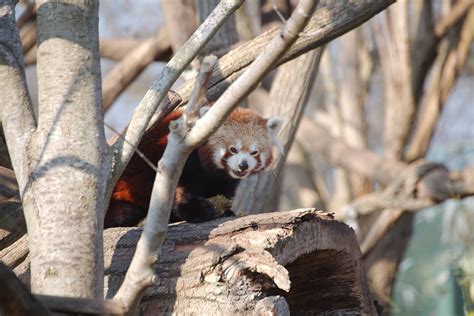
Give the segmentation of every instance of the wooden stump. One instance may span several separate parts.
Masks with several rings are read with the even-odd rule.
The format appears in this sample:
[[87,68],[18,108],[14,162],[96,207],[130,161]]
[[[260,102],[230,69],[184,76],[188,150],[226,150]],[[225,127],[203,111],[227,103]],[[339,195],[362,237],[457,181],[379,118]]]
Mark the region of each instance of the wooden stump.
[[[361,254],[354,232],[346,225],[333,219],[332,215],[311,209],[261,214],[232,219],[222,219],[201,224],[182,223],[171,225],[167,238],[163,246],[160,261],[157,265],[158,284],[146,291],[141,308],[144,315],[167,314],[225,314],[229,315],[255,313],[265,315],[289,315],[288,306],[292,314],[354,313],[375,314],[372,298],[368,288],[365,273],[361,264]],[[141,228],[115,228],[106,230],[104,235],[106,278],[105,283],[107,296],[112,297],[122,281],[133,254],[135,246],[141,233]]]

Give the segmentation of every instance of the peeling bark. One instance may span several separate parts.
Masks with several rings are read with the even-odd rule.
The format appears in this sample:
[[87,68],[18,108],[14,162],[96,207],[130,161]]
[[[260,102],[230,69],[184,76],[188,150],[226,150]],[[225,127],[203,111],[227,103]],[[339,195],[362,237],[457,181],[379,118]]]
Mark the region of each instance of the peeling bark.
[[[162,249],[161,260],[155,267],[159,282],[146,291],[141,306],[141,312],[146,315],[167,314],[203,314],[211,312],[217,314],[247,314],[266,305],[268,300],[274,301],[269,306],[273,309],[287,302],[292,313],[304,312],[315,313],[342,311],[369,314],[375,313],[360,259],[361,255],[353,231],[345,225],[332,219],[329,214],[312,210],[298,210],[290,212],[270,213],[244,217],[231,220],[223,219],[198,225],[183,223],[171,225]],[[118,288],[129,264],[141,230],[136,228],[117,228],[105,230],[106,296],[111,297]],[[279,294],[279,299],[269,298]],[[307,275],[312,275],[311,281]]]

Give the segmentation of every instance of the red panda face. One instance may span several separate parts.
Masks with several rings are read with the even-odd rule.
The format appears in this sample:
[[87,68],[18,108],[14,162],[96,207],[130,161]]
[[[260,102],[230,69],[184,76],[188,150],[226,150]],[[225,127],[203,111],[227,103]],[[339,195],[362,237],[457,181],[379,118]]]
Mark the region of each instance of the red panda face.
[[273,147],[279,145],[276,135],[283,121],[279,118],[264,119],[255,112],[251,110],[242,108],[238,108],[233,112],[223,124],[208,140],[204,146],[208,154],[212,155],[213,164],[216,168],[225,170],[232,178],[241,179],[264,170],[271,166],[273,159]]

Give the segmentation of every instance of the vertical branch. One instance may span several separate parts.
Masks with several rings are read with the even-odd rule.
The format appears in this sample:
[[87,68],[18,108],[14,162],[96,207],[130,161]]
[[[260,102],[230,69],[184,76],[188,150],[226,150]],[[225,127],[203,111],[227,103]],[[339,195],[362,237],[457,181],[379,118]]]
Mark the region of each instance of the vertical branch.
[[[381,61],[383,65],[385,88],[384,149],[384,153],[387,157],[395,159],[401,158],[402,153],[411,125],[415,112],[415,102],[411,85],[412,75],[412,71],[410,55],[410,47],[408,27],[408,0],[401,0],[388,9],[388,15],[384,15],[382,23],[387,25],[381,25],[386,35],[382,41],[376,41],[377,47],[380,51],[387,51],[386,54],[380,54],[381,59],[390,58],[386,61]],[[380,34],[375,37],[380,39]]]
[[[323,62],[321,66],[323,81],[326,92],[324,98],[329,118],[330,118],[330,128],[332,135],[338,138],[341,138],[343,134],[344,122],[340,106],[340,86],[336,83],[334,62],[330,48],[323,55]],[[334,182],[333,183],[333,194],[331,195],[330,206],[331,209],[337,209],[341,206],[349,202],[352,198],[352,189],[348,173],[344,170],[340,168],[335,168],[333,175]]]
[[[341,138],[349,145],[355,148],[362,149],[367,149],[366,123],[364,113],[364,108],[369,88],[368,86],[372,72],[370,63],[367,58],[365,60],[363,55],[367,54],[360,28],[346,34],[341,40],[341,56],[340,56],[342,68],[340,87],[340,102],[339,102],[343,121]],[[354,174],[350,174],[350,180],[351,190],[353,197],[358,197],[367,192],[370,187],[370,182],[362,177]]]
[[260,80],[263,76],[282,55],[285,51],[296,39],[299,33],[307,23],[317,1],[306,0],[301,2],[279,36],[275,37],[268,45],[264,51],[246,71],[231,85],[202,118],[198,120],[188,133],[186,128],[183,132],[182,121],[176,121],[170,124],[170,134],[168,138],[168,144],[162,158],[158,164],[158,171],[156,175],[147,219],[143,232],[138,242],[136,251],[122,285],[116,294],[115,298],[121,301],[129,310],[138,303],[144,290],[157,281],[153,268],[159,254],[160,249],[166,235],[171,208],[177,183],[188,154],[218,128],[226,117]]

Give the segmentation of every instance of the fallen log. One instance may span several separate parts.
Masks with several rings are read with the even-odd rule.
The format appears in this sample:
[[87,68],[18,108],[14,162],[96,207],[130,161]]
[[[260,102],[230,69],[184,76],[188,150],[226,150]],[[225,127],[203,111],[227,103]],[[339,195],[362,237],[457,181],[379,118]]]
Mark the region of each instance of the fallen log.
[[[141,306],[141,313],[147,315],[164,314],[202,314],[211,312],[217,314],[247,314],[251,312],[280,312],[284,314],[293,313],[323,314],[329,312],[376,314],[361,262],[361,254],[354,232],[346,225],[333,219],[331,214],[310,209],[303,209],[288,212],[268,213],[232,219],[222,219],[201,224],[179,223],[170,226],[167,238],[162,248],[161,260],[156,267],[158,283],[146,291]],[[115,228],[104,231],[104,256],[106,272],[105,289],[107,297],[112,297],[120,285],[128,267],[141,232],[141,228]]]
[[[146,315],[165,314],[200,314],[211,312],[217,314],[231,314],[266,313],[284,315],[288,312],[318,314],[339,312],[348,313],[376,314],[361,261],[361,253],[354,232],[345,224],[335,220],[331,214],[311,209],[303,209],[288,212],[268,213],[231,219],[227,218],[200,224],[180,223],[171,225],[163,247],[161,259],[156,267],[159,283],[147,290],[141,305],[141,313]],[[132,258],[142,228],[114,228],[104,231],[105,291],[107,298],[111,298],[119,287]],[[0,260],[13,265],[15,273],[25,284],[29,283],[29,258],[24,237],[3,251],[15,246],[15,253],[21,253],[21,257],[12,260],[12,252],[0,253]]]

